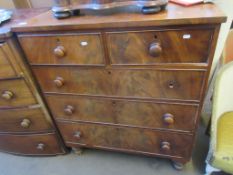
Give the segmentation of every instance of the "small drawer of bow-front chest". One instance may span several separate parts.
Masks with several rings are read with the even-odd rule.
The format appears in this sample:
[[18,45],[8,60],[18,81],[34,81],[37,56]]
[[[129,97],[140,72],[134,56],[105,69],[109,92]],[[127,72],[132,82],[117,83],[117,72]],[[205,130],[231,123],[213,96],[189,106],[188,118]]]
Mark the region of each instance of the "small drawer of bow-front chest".
[[0,108],[4,108],[25,106],[36,104],[36,101],[31,91],[23,79],[18,78],[14,79],[0,80]]
[[0,110],[0,132],[3,133],[8,132],[23,133],[36,132],[49,131],[53,130],[53,128],[49,122],[45,118],[44,114],[40,108],[28,109],[30,108],[21,108],[19,109],[14,109]]

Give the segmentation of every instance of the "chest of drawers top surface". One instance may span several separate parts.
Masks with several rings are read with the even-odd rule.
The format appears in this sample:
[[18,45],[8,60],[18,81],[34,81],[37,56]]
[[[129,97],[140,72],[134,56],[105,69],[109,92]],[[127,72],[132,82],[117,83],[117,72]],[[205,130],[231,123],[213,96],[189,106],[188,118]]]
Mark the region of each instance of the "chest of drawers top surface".
[[52,11],[48,11],[29,19],[22,23],[14,25],[12,28],[13,31],[18,32],[52,31],[57,30],[71,30],[92,29],[111,28],[134,27],[163,26],[176,25],[199,24],[215,24],[220,23],[226,21],[226,16],[222,12],[216,5],[212,4],[204,4],[193,6],[188,8],[180,6],[175,4],[169,3],[165,11],[158,13],[159,14],[145,15],[141,14],[138,9],[130,8],[119,8],[103,11],[84,11],[84,15],[78,16],[63,20],[58,20],[53,17]]

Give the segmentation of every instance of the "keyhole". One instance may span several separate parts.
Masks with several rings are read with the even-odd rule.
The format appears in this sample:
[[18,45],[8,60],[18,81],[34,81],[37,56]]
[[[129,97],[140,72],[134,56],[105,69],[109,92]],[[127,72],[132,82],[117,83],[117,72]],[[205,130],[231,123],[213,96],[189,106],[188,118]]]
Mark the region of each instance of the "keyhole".
[[60,39],[58,38],[56,38],[57,45],[60,45]]
[[168,85],[170,89],[173,89],[175,85],[175,81],[173,81],[169,82],[169,85]]

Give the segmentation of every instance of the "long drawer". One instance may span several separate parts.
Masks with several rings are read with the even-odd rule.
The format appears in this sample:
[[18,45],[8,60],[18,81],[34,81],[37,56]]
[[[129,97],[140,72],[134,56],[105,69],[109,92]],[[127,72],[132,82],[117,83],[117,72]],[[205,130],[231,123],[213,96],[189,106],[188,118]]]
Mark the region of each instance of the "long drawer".
[[58,122],[58,126],[65,141],[68,146],[74,144],[82,146],[92,147],[99,148],[113,149],[121,151],[132,151],[142,153],[147,153],[157,155],[173,156],[178,157],[188,157],[191,148],[192,136],[190,135],[181,134],[166,132],[155,131],[143,129],[130,128],[122,127],[117,127],[102,125],[86,124],[80,123]]
[[100,34],[96,33],[84,34],[80,33],[78,34],[69,34],[61,35],[57,34],[51,35],[53,34],[37,35],[39,36],[31,35],[19,35],[19,40],[24,51],[28,59],[31,64],[62,64],[93,65],[102,65],[105,63],[104,58],[104,53]]
[[160,63],[207,63],[208,59],[209,49],[212,41],[213,33],[213,29],[177,29],[179,30],[159,31],[123,31],[111,32],[107,33],[107,43],[109,51],[109,56],[112,64],[116,65],[125,64],[131,65],[135,64],[139,64],[150,65]]
[[159,103],[139,101],[125,100],[108,99],[98,98],[91,98],[75,96],[61,95],[46,95],[46,98],[54,117],[58,119],[62,119],[76,121],[82,121],[98,123],[118,125],[134,126],[144,128],[157,128],[190,131],[194,130],[196,119],[198,105],[192,105],[188,104],[184,105],[178,104]]
[[33,70],[38,80],[41,87],[44,92],[71,93],[86,95],[108,96],[121,97],[153,98],[166,99],[193,100],[199,100],[205,76],[205,71],[199,70],[195,71],[189,70],[166,70],[144,69],[110,69],[108,70],[100,68],[93,68],[61,67],[34,66]]
[[49,121],[47,121],[43,113],[40,108],[31,109],[25,108],[21,109],[14,109],[0,110],[0,131],[1,133],[6,132],[37,132],[48,131],[46,132],[53,130],[53,129]]
[[27,85],[23,79],[7,79],[9,80],[4,80],[0,81],[0,91],[1,95],[0,100],[0,108],[9,107],[13,107],[26,106],[36,104],[36,101],[32,93]]
[[64,153],[58,142],[56,135],[53,133],[49,133],[47,134],[43,134],[23,135],[14,135],[0,134],[0,141],[1,139],[0,146],[0,150],[6,152],[17,154],[30,155],[49,155],[60,154]]

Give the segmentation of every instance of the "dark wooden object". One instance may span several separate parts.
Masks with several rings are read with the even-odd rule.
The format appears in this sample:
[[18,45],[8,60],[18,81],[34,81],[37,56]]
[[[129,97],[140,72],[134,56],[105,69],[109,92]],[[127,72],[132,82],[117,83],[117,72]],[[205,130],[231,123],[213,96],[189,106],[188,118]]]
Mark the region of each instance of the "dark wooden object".
[[72,15],[78,15],[80,14],[80,10],[86,9],[97,10],[107,10],[105,9],[111,10],[114,8],[116,8],[128,6],[140,6],[141,8],[141,12],[144,14],[151,14],[156,13],[162,10],[164,10],[168,2],[168,0],[71,0],[73,1],[67,0],[54,0],[54,5],[52,9],[53,13],[54,11],[54,16],[59,19],[62,18],[66,18],[71,16]]
[[64,20],[55,20],[50,11],[28,20],[26,24],[15,26],[14,28],[29,63],[44,95],[67,146],[75,148],[86,147],[165,157],[172,159],[176,168],[182,168],[182,164],[190,160],[206,88],[220,26],[226,19],[214,4],[203,4],[187,8],[172,4],[168,4],[167,10],[158,14],[146,16],[126,9],[120,9],[110,12],[96,13],[92,12],[80,17],[74,17]]
[[24,10],[14,11],[13,18],[9,23],[5,23],[0,29],[0,107],[0,151],[22,155],[49,155],[64,154],[65,150],[59,135],[48,111],[35,85],[35,83],[28,68],[23,60],[22,52],[19,47],[17,42],[11,32],[11,26],[16,23],[21,23],[28,17],[36,15],[46,10],[37,10]]

